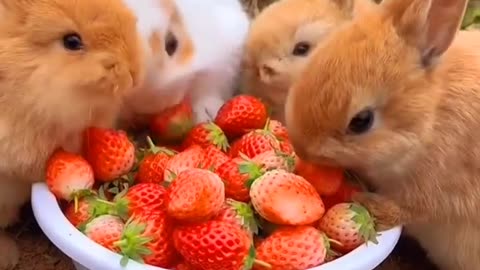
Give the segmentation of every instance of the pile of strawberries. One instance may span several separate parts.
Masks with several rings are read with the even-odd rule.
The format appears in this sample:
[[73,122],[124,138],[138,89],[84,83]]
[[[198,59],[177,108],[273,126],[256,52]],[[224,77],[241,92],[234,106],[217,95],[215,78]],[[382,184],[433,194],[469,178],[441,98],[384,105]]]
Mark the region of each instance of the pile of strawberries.
[[315,166],[297,158],[289,141],[286,129],[280,122],[269,120],[266,106],[254,97],[243,95],[232,98],[223,105],[214,121],[193,126],[192,111],[188,103],[182,103],[154,117],[150,122],[151,137],[162,147],[156,146],[150,136],[146,136],[144,146],[129,138],[126,132],[92,127],[85,131],[83,155],[72,154],[60,149],[53,154],[47,164],[46,183],[62,204],[67,219],[93,241],[123,256],[122,266],[130,259],[169,269],[226,270],[256,269],[300,270],[318,266],[345,254],[368,241],[377,242],[373,219],[365,208],[350,201],[352,194],[360,189],[346,180],[343,169]]

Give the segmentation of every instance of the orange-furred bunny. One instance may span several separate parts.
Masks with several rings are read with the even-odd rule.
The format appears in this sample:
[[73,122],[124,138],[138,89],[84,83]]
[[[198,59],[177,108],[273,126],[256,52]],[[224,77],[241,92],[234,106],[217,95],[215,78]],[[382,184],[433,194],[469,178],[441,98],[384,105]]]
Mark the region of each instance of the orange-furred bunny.
[[[19,207],[28,200],[31,183],[44,180],[45,163],[49,156],[56,148],[61,147],[71,151],[79,151],[81,132],[90,125],[109,127],[113,125],[124,96],[133,88],[143,80],[143,53],[136,27],[136,18],[121,0],[0,0],[0,108],[0,229],[10,225],[16,221]],[[18,251],[14,242],[0,230],[0,270],[13,268],[18,259]]]
[[376,193],[362,193],[355,198],[367,206],[377,220],[379,227],[386,228],[402,224],[424,247],[433,261],[443,270],[478,270],[480,262],[480,32],[458,32],[468,0],[386,0],[372,11],[358,17],[330,36],[312,53],[311,60],[291,90],[286,102],[286,120],[291,139],[299,156],[318,163],[334,163],[356,171],[376,188]]
[[280,0],[266,7],[252,22],[246,44],[244,54],[242,90],[247,93],[257,96],[267,103],[272,111],[272,118],[284,122],[284,106],[289,88],[299,73],[304,67],[309,56],[314,47],[333,31],[338,28],[345,22],[350,21],[354,15],[375,5],[372,0]]

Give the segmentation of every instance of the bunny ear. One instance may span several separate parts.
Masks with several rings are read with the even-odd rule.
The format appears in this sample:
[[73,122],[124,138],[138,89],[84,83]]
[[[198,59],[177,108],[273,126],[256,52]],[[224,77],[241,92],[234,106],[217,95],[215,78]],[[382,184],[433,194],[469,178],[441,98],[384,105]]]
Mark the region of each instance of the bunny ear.
[[422,56],[422,63],[426,66],[430,65],[447,50],[453,41],[456,34],[460,27],[468,2],[468,0],[385,0],[384,5],[387,12],[387,16],[393,18],[393,23],[401,37],[405,39],[408,44],[413,44],[418,47]]

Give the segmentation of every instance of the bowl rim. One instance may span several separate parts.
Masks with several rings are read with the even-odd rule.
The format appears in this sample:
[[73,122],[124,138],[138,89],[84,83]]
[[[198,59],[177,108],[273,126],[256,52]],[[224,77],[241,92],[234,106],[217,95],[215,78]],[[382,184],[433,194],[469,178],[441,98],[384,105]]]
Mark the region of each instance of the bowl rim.
[[[67,219],[62,212],[56,198],[49,190],[45,183],[35,183],[32,188],[31,202],[34,215],[37,222],[44,233],[52,243],[70,258],[77,263],[89,269],[134,270],[169,270],[167,269],[143,264],[130,260],[126,267],[122,267],[120,264],[121,255],[111,251],[99,245],[95,244],[87,237],[73,226]],[[325,264],[309,269],[310,270],[331,270],[346,269],[347,266],[358,270],[373,269],[381,263],[390,254],[397,243],[401,233],[402,227],[396,227],[380,233],[378,237],[378,244],[365,244],[354,250],[347,255]],[[370,258],[362,262],[359,258]],[[75,241],[75,245],[68,244]]]

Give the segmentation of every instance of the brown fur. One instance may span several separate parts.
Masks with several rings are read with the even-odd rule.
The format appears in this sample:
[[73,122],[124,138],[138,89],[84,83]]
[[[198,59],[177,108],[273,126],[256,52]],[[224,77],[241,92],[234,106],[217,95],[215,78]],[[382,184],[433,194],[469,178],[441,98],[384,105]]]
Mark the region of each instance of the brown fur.
[[[30,183],[43,180],[46,160],[53,150],[60,147],[73,151],[78,150],[81,131],[89,125],[109,126],[113,124],[124,95],[143,78],[143,61],[139,38],[136,31],[135,18],[120,0],[81,0],[0,0],[0,89],[0,229],[15,222],[19,206],[29,199]],[[0,246],[10,251],[2,251],[0,258],[0,269],[9,269],[18,261],[15,244],[4,236],[0,235]],[[71,32],[76,32],[81,36],[85,44],[84,50],[76,51],[69,51],[62,47],[62,37]]]
[[260,97],[271,107],[274,119],[284,122],[284,106],[288,91],[293,81],[306,64],[308,56],[296,56],[292,54],[295,44],[299,42],[308,42],[312,48],[321,41],[329,34],[343,23],[351,20],[353,15],[374,5],[371,0],[280,0],[265,8],[255,19],[252,23],[244,55],[243,91]]
[[[288,129],[297,152],[301,157],[320,163],[335,163],[354,170],[376,187],[378,194],[361,193],[356,199],[368,207],[382,228],[405,224],[407,232],[415,236],[441,270],[474,270],[480,266],[480,175],[480,79],[480,32],[459,32],[454,41],[467,1],[455,0],[387,0],[375,10],[364,14],[332,35],[316,49],[311,61],[289,95],[286,107]],[[374,107],[377,119],[372,130],[362,135],[352,135],[345,131],[353,115],[367,107]]]

